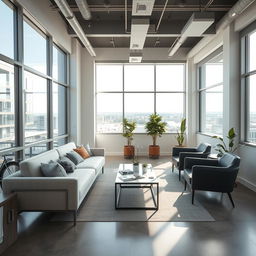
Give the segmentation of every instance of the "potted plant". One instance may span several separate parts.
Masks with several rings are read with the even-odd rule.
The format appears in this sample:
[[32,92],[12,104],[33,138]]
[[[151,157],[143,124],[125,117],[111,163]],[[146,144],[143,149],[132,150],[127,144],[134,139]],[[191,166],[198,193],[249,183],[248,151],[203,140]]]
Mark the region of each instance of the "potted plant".
[[146,124],[145,127],[147,134],[148,135],[152,136],[153,143],[154,144],[149,146],[149,157],[152,158],[159,158],[160,153],[160,149],[159,145],[156,144],[157,138],[162,136],[163,133],[166,132],[166,127],[167,123],[162,121],[162,117],[160,115],[156,114],[151,114],[149,118],[149,120]]
[[228,140],[228,144],[226,144],[223,138],[219,136],[213,136],[211,137],[217,139],[221,142],[215,146],[215,150],[218,152],[217,156],[220,157],[226,152],[234,153],[236,151],[237,147],[236,145],[235,147],[235,137],[237,136],[235,132],[234,128],[232,128],[228,131],[228,135],[226,137]]
[[183,145],[183,143],[185,139],[186,122],[186,118],[184,118],[181,120],[180,129],[181,130],[177,131],[176,141],[177,140],[179,148],[180,147],[184,146]]
[[124,117],[123,124],[123,137],[127,138],[127,145],[124,146],[124,158],[130,159],[134,157],[134,147],[135,146],[131,145],[133,138],[133,131],[135,130],[136,126],[136,122],[130,122],[125,118]]

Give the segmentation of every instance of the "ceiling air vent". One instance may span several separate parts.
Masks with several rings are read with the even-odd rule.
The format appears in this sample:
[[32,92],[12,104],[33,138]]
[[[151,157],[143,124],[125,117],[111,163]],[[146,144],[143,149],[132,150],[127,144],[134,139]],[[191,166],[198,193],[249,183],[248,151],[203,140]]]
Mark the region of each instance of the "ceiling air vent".
[[135,16],[151,16],[154,5],[155,0],[133,0],[132,11],[132,15]]

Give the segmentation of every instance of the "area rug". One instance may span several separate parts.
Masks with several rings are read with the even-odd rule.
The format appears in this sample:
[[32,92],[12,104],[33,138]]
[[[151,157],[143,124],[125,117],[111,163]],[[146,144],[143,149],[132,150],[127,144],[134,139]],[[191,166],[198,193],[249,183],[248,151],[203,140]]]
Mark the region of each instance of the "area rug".
[[[118,167],[114,168],[105,168],[105,173],[98,178],[88,195],[82,204],[78,212],[77,221],[109,222],[130,221],[156,221],[173,222],[196,221],[216,221],[203,206],[196,200],[193,206],[191,203],[191,194],[189,191],[183,192],[184,188],[184,184],[178,180],[177,172],[172,173],[170,168],[164,164],[155,167],[154,169],[159,180],[159,211],[147,210],[116,210],[114,203],[114,182],[118,171]],[[153,202],[150,191],[151,190],[147,189],[126,189],[122,191],[120,202],[120,206],[153,206]],[[73,221],[73,216],[69,213],[57,213],[52,216],[51,221]]]

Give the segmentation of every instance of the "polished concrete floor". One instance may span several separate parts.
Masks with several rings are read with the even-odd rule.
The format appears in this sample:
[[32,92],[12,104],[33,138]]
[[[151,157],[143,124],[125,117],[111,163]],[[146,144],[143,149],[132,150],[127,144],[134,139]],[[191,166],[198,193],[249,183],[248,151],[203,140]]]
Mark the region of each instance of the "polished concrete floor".
[[[209,212],[216,220],[215,222],[78,222],[75,228],[71,222],[49,222],[50,214],[32,213],[24,213],[19,216],[19,238],[2,256],[25,256],[29,255],[36,256],[45,255],[76,256],[85,255],[92,256],[96,255],[113,256],[139,255],[154,256],[172,255],[185,256],[256,256],[256,194],[239,183],[233,194],[233,198],[237,207],[233,209],[226,195],[222,195],[218,193],[200,192],[196,194],[197,199]],[[109,157],[106,165],[111,166],[118,162],[123,161],[120,157]],[[161,160],[154,160],[156,164],[167,162],[168,158],[161,158]]]

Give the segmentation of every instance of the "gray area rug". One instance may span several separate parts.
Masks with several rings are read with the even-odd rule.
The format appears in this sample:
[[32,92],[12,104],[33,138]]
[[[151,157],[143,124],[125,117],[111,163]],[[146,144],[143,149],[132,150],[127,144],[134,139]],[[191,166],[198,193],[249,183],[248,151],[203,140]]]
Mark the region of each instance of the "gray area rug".
[[[79,209],[77,221],[95,221],[108,222],[131,221],[159,221],[170,222],[199,221],[216,221],[209,213],[196,199],[194,205],[191,204],[191,195],[189,191],[182,193],[184,188],[184,184],[178,180],[177,173],[171,173],[170,164],[171,163],[167,162],[156,165],[154,169],[159,179],[159,197],[160,199],[158,211],[146,210],[116,210],[114,204],[114,183],[118,169],[118,165],[117,163],[112,167],[105,168],[105,173],[100,175]],[[149,189],[126,189],[122,191],[120,206],[145,206],[143,205],[153,206],[153,202],[150,191]],[[51,221],[73,221],[73,216],[69,213],[57,213],[52,216]]]

